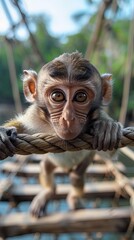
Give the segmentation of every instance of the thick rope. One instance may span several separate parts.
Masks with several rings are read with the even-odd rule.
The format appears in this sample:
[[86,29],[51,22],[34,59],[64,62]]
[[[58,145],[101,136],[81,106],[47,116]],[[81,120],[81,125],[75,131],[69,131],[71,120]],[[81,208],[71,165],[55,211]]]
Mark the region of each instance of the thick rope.
[[[47,153],[49,152],[58,153],[66,151],[76,151],[84,149],[93,150],[92,144],[93,140],[93,136],[86,134],[84,134],[73,140],[68,141],[64,141],[58,137],[57,136],[53,136],[47,135],[40,133],[31,135],[23,134],[18,134],[16,139],[14,143],[13,143],[15,147],[15,152],[16,154],[25,155],[34,154],[32,153],[41,154]],[[134,146],[134,127],[131,127],[123,129],[123,135],[117,146],[114,148],[121,148],[128,145],[130,146]],[[0,159],[4,159],[1,156],[0,157]],[[7,157],[5,154],[5,158]]]

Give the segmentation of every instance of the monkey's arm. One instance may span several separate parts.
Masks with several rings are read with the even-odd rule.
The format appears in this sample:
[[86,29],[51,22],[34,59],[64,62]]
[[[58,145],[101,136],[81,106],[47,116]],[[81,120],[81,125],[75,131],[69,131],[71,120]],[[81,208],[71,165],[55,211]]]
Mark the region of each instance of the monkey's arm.
[[26,130],[25,129],[22,123],[22,122],[15,118],[11,120],[10,120],[3,125],[3,127],[7,128],[11,128],[11,130],[13,126],[13,130],[15,128],[16,129],[16,133],[22,133]]
[[100,109],[99,118],[99,120],[105,120],[116,121],[111,117],[102,109]]

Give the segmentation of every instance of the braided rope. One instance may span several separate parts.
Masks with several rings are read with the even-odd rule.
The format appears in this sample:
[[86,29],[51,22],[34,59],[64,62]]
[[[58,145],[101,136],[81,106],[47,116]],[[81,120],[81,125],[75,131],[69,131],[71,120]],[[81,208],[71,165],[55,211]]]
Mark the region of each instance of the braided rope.
[[[14,143],[15,149],[15,153],[17,154],[26,155],[34,153],[38,154],[42,154],[50,152],[57,153],[63,152],[66,151],[76,151],[84,149],[93,149],[92,144],[93,140],[93,136],[86,134],[84,134],[74,140],[66,141],[61,140],[60,137],[47,135],[40,133],[31,135],[23,134],[18,134],[18,135]],[[123,135],[116,148],[121,148],[128,145],[130,146],[134,146],[134,129],[133,127],[130,127],[123,129]]]

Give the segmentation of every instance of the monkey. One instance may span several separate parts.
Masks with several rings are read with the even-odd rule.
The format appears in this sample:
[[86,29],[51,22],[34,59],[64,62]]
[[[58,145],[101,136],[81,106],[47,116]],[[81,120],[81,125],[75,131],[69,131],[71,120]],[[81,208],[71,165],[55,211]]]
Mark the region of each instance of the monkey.
[[[94,136],[92,146],[94,150],[112,150],[117,147],[119,141],[122,135],[122,125],[115,121],[104,112],[102,108],[103,105],[108,105],[112,98],[112,74],[106,73],[101,75],[95,66],[82,56],[82,54],[76,51],[72,53],[64,53],[46,64],[41,68],[38,74],[33,70],[23,70],[23,90],[26,100],[32,104],[23,113],[18,115],[13,119],[10,120],[0,127],[0,155],[2,159],[2,153],[6,153],[7,156],[13,156],[15,152],[14,142],[18,133],[25,133],[29,134],[40,133],[45,133],[53,136],[57,136],[61,138],[63,144],[66,146],[66,141],[74,139],[84,133],[90,134]],[[89,156],[89,150],[82,150],[75,152],[67,151],[63,153],[48,153],[44,155],[44,158],[41,162],[41,168],[39,176],[40,182],[43,187],[43,189],[33,200],[30,207],[31,214],[36,217],[41,217],[45,212],[45,208],[48,201],[55,194],[56,188],[53,177],[54,169],[58,166],[60,166],[68,171],[70,177],[72,188],[68,194],[67,199],[70,209],[73,210],[79,208],[79,199],[81,199],[84,193],[84,174],[91,160]],[[95,152],[92,150],[91,155]]]

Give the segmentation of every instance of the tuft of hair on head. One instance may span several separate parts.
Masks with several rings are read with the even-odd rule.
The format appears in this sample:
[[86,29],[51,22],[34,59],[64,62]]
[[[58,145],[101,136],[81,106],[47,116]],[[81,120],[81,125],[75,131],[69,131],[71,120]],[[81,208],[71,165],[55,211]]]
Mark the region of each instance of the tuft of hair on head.
[[83,57],[82,53],[81,53],[77,51],[70,53],[64,53],[55,59],[55,60],[68,61],[68,60],[75,61],[80,61],[78,60],[83,59]]

